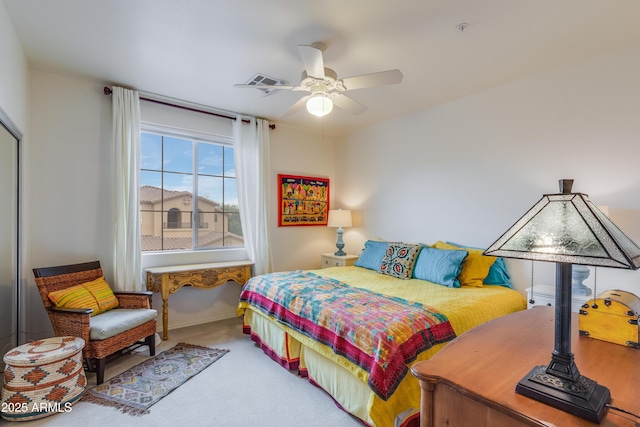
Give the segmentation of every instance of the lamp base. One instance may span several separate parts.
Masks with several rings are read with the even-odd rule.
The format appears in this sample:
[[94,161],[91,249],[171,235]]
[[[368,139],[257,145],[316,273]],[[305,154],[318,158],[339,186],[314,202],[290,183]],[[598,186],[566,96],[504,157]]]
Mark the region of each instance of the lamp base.
[[347,253],[343,251],[343,249],[345,245],[343,239],[343,230],[340,226],[337,230],[337,239],[336,246],[338,250],[334,253],[334,255],[339,256],[343,256],[347,255]]
[[591,295],[591,289],[587,286],[582,283],[584,280],[590,276],[590,272],[589,268],[583,265],[572,265],[571,284],[572,282],[572,295]]
[[578,377],[576,382],[547,373],[547,366],[537,366],[516,385],[516,392],[595,423],[600,423],[607,409],[606,405],[611,399],[609,389],[582,375]]
[[590,288],[583,284],[574,285],[576,284],[572,285],[572,295],[580,295],[587,296],[591,295],[592,292]]

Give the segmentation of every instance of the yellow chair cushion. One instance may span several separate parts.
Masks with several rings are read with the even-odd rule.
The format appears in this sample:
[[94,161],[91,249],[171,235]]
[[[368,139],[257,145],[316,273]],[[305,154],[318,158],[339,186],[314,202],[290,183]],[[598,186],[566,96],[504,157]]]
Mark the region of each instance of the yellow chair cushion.
[[439,249],[458,250],[463,249],[467,250],[469,254],[462,263],[462,270],[458,277],[461,284],[461,286],[482,287],[484,279],[489,275],[489,270],[496,260],[496,257],[488,256],[483,255],[483,249],[463,248],[440,241],[439,241],[434,244],[434,246]]
[[119,302],[103,276],[95,280],[81,284],[65,289],[49,293],[49,298],[57,307],[66,308],[89,308],[93,309],[92,316],[102,313],[119,306]]

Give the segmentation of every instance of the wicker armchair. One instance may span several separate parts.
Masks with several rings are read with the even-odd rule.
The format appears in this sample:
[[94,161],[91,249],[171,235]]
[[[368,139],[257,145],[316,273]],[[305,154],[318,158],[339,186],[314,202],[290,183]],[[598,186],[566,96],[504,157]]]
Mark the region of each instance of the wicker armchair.
[[[103,316],[109,312],[90,317],[91,308],[70,309],[56,307],[48,298],[49,293],[100,278],[103,274],[99,261],[85,263],[45,268],[33,269],[37,286],[43,302],[52,324],[56,336],[74,336],[84,339],[85,343],[83,354],[89,371],[96,371],[98,385],[104,381],[104,371],[107,357],[113,355],[137,343],[149,346],[150,357],[155,355],[156,317],[143,322],[139,319],[137,326],[103,339],[91,339],[91,320]],[[119,302],[119,308],[111,310],[109,316],[130,315],[143,315],[147,318],[151,316],[155,310],[148,310],[151,306],[150,300],[152,292],[114,292]],[[138,312],[119,309],[145,309]]]

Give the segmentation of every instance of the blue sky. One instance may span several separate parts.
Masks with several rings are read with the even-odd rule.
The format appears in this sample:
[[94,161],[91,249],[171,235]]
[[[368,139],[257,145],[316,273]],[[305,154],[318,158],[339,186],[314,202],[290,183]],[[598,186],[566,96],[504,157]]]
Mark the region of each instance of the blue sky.
[[[162,180],[164,175],[164,186],[165,190],[186,191],[193,192],[193,144],[192,140],[164,136],[164,148],[162,142],[162,136],[143,132],[141,136],[141,170],[140,185],[162,186]],[[238,204],[237,190],[235,183],[235,172],[233,147],[197,141],[198,195],[223,204],[223,180],[225,184],[224,204]],[[164,169],[163,166],[163,147],[164,149]]]

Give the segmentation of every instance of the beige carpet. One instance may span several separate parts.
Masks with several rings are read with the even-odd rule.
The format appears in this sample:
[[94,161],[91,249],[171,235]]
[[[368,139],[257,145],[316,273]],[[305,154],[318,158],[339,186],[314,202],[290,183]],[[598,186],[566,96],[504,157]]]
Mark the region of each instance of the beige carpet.
[[[15,426],[31,427],[36,426],[58,427],[81,426],[121,426],[126,427],[193,426],[320,427],[348,426],[363,427],[363,423],[339,409],[329,395],[311,384],[307,380],[287,371],[271,360],[242,332],[240,319],[230,319],[206,324],[169,331],[169,341],[163,342],[156,349],[157,353],[173,346],[179,342],[229,349],[229,353],[178,388],[150,408],[150,414],[138,417],[122,414],[118,410],[81,401],[73,406],[70,412],[57,414],[38,420],[17,423],[0,420],[2,427]],[[145,346],[142,352],[120,358],[106,365],[105,380],[110,378],[148,358],[148,352]],[[95,374],[88,373],[89,388],[95,386]]]

